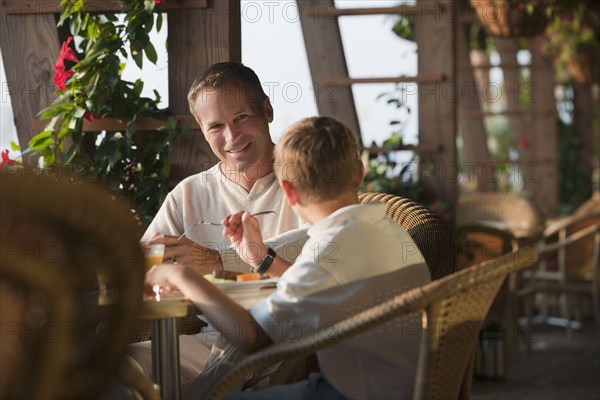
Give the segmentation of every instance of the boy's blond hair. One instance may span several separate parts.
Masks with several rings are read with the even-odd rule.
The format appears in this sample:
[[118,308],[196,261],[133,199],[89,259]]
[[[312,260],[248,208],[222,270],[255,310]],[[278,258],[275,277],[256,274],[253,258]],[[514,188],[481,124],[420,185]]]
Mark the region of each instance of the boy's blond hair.
[[274,170],[278,179],[288,181],[293,184],[296,189],[313,201],[323,201],[337,198],[340,194],[351,192],[356,193],[362,180],[361,171],[359,167],[358,145],[356,136],[347,126],[330,117],[313,117],[301,120],[288,127],[276,145]]

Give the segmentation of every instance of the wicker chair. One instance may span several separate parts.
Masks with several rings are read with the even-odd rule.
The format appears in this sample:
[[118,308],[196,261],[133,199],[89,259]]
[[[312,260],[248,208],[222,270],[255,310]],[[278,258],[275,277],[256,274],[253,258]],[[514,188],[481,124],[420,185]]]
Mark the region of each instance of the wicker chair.
[[386,204],[386,214],[405,229],[410,235],[421,252],[430,270],[432,280],[439,279],[456,271],[456,263],[457,257],[455,241],[452,232],[439,216],[422,205],[409,199],[389,194],[377,193],[363,193],[358,196],[361,203],[382,202]]
[[470,366],[480,326],[497,291],[508,274],[529,267],[537,261],[537,250],[527,247],[494,260],[465,269],[418,288],[411,290],[335,324],[314,335],[292,342],[277,343],[248,356],[233,368],[211,389],[208,398],[219,399],[250,372],[282,360],[300,358],[338,342],[362,333],[369,329],[404,315],[419,311],[423,312],[423,332],[414,390],[414,399],[449,399],[468,398],[470,394],[471,371]]
[[[26,338],[9,351],[19,362],[8,366],[2,356],[2,374],[8,373],[11,377],[3,383],[0,389],[2,397],[37,398],[92,398],[98,395],[112,379],[122,378],[135,387],[144,398],[157,398],[152,384],[125,364],[127,343],[133,321],[137,320],[141,308],[143,285],[143,256],[138,240],[139,235],[128,208],[112,199],[106,191],[88,183],[72,179],[72,171],[62,170],[34,172],[24,170],[11,174],[3,173],[0,197],[0,240],[3,249],[0,278],[3,293],[20,312],[11,314],[1,313],[3,324],[14,324],[16,334]],[[113,288],[117,299],[112,306],[99,306],[102,298],[99,281],[102,275]],[[3,355],[6,349],[5,343],[1,343]]]
[[[428,266],[432,280],[437,280],[456,271],[456,248],[453,235],[451,231],[438,215],[418,203],[407,198],[389,194],[368,192],[359,194],[359,199],[361,203],[381,202],[386,204],[386,215],[404,228],[415,242]],[[269,376],[269,383],[272,385],[292,382],[299,379],[303,379],[312,371],[318,370],[316,359],[312,354],[305,354],[301,357],[285,360],[277,366],[270,367],[263,373],[254,376],[245,382],[244,387],[249,387]]]
[[[580,328],[581,315],[573,315],[570,301],[573,297],[586,296],[591,298],[592,310],[598,332],[600,332],[600,211],[596,209],[586,213],[578,213],[560,220],[548,226],[544,232],[544,238],[540,243],[540,255],[542,259],[539,269],[533,271],[529,284],[520,293],[524,295],[539,294],[543,296],[535,296],[542,299],[540,305],[541,313],[537,318],[532,318],[532,307],[528,308],[528,321],[536,323],[543,322],[565,326],[570,334],[572,328]],[[553,318],[549,316],[549,308],[547,294],[558,294],[561,308],[561,318]],[[580,314],[578,306],[575,310]]]
[[459,198],[456,211],[456,222],[458,227],[476,225],[489,227],[509,232],[522,244],[530,244],[541,238],[544,227],[544,218],[535,204],[528,199],[515,194],[490,192],[488,193],[474,193]]

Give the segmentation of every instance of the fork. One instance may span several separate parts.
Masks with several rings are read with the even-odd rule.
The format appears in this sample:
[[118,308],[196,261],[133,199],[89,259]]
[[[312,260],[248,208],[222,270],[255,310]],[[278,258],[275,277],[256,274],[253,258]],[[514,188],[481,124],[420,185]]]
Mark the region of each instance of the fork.
[[[197,222],[190,226],[186,229],[184,231],[177,239],[177,241],[179,241],[192,229],[199,225],[205,225],[222,226],[222,223],[211,222],[202,220],[198,220]],[[263,211],[252,214],[251,215],[252,217],[256,216],[275,213],[276,212],[271,210],[269,211]]]

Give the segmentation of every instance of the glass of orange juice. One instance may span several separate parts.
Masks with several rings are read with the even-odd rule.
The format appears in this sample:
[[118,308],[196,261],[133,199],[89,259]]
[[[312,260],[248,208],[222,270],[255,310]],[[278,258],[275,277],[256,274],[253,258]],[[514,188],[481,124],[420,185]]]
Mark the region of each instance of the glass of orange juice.
[[165,244],[143,244],[144,253],[145,257],[145,270],[146,272],[151,269],[154,265],[162,263],[165,249]]

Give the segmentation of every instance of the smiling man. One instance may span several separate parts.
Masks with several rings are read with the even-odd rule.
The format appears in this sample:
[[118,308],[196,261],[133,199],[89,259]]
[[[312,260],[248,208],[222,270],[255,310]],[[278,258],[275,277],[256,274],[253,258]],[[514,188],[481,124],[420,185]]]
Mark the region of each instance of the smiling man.
[[[245,267],[233,250],[229,249],[229,240],[223,237],[220,226],[200,225],[192,228],[185,238],[177,240],[178,236],[199,220],[219,222],[224,216],[241,211],[257,212],[271,210],[276,212],[260,218],[261,228],[266,238],[274,237],[299,227],[301,221],[294,213],[285,199],[273,173],[273,145],[268,124],[274,120],[273,108],[257,76],[253,70],[238,62],[225,62],[213,65],[199,75],[191,86],[188,97],[191,112],[197,121],[211,149],[220,161],[210,169],[187,178],[178,184],[170,193],[141,240],[166,244],[165,258],[191,265],[200,272],[207,273],[222,267],[245,272]],[[298,252],[298,244],[285,251],[293,261]],[[277,250],[278,245],[289,241],[285,237],[273,244]]]

